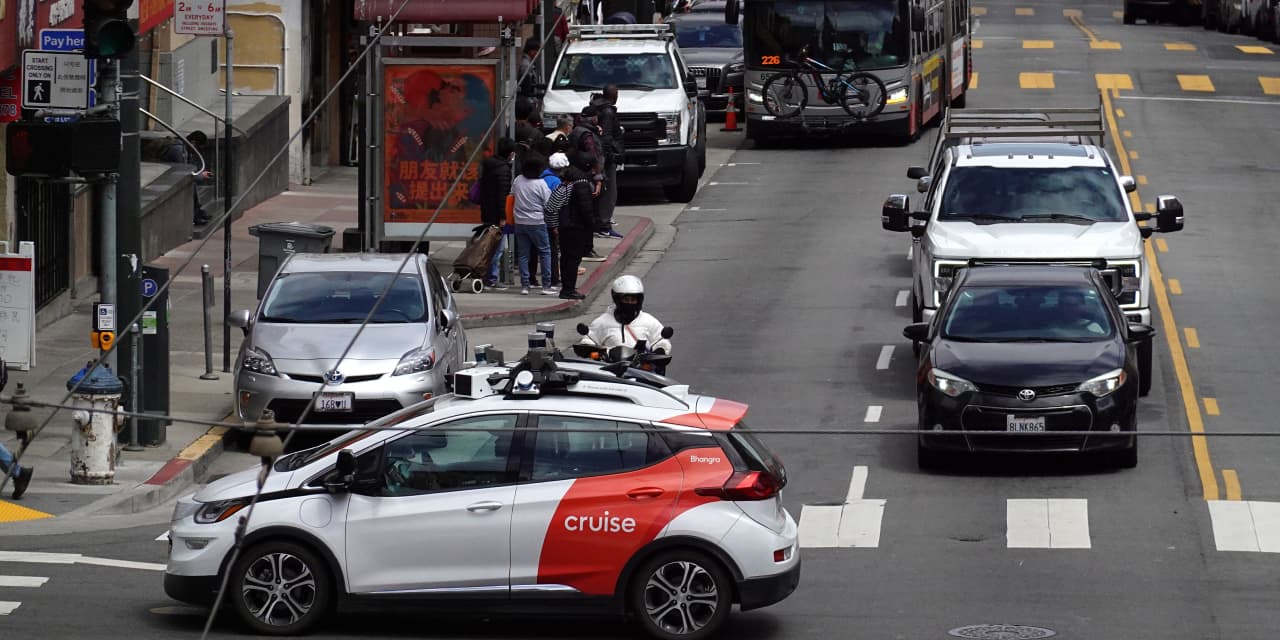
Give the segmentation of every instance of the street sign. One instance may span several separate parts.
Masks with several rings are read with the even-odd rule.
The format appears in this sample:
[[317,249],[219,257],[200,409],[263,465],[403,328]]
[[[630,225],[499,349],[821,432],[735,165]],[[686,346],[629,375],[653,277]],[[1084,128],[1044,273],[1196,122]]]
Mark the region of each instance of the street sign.
[[49,108],[60,109],[83,109],[88,106],[89,92],[89,62],[80,53],[31,50],[24,50],[23,57],[22,103],[24,108],[33,109]]
[[142,295],[148,298],[153,297],[158,292],[159,286],[155,279],[147,278],[141,281]]
[[85,37],[83,29],[41,29],[40,34],[40,49],[48,51],[82,51],[84,47]]
[[115,331],[115,311],[114,304],[108,303],[94,303],[95,317],[94,331]]
[[19,251],[15,254],[10,252],[10,242],[0,242],[0,356],[8,366],[24,371],[30,370],[35,364],[35,295],[34,278],[35,246],[33,242],[18,242]]
[[225,0],[178,0],[175,4],[175,32],[179,34],[217,36],[223,35],[223,19]]

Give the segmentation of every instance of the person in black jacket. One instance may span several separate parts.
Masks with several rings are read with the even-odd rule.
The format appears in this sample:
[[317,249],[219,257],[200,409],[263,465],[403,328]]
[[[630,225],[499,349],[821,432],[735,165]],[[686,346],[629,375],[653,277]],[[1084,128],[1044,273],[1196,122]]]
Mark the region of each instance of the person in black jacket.
[[593,194],[592,177],[597,169],[596,159],[592,154],[579,152],[571,156],[571,164],[561,176],[563,182],[571,185],[570,198],[560,215],[559,224],[562,287],[559,297],[565,299],[584,299],[585,295],[576,289],[579,267],[583,256],[590,250],[591,238],[595,224],[595,203]]
[[[512,139],[504,137],[498,141],[496,154],[485,159],[482,164],[480,178],[481,201],[480,202],[482,223],[488,226],[503,226],[506,220],[506,199],[511,190],[512,178],[512,163],[516,149],[516,144]],[[503,244],[499,243],[498,249],[493,256],[485,286],[497,288],[501,260],[503,253]]]
[[613,216],[618,196],[617,177],[617,165],[622,160],[624,151],[623,138],[623,130],[620,124],[616,105],[618,97],[618,87],[614,84],[608,84],[599,98],[592,103],[597,106],[598,120],[603,157],[603,186],[597,203],[597,234],[603,237],[621,238],[623,236],[613,229]]

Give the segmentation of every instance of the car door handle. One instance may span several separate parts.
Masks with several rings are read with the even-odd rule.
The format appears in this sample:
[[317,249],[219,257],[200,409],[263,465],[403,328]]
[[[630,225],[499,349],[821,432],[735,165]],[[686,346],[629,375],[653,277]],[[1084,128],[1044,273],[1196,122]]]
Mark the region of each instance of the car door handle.
[[664,493],[663,489],[655,487],[646,487],[642,488],[638,488],[627,492],[627,496],[633,500],[652,499],[659,497]]
[[473,512],[486,512],[497,511],[503,507],[502,503],[494,501],[482,501],[470,505],[466,507],[467,510]]

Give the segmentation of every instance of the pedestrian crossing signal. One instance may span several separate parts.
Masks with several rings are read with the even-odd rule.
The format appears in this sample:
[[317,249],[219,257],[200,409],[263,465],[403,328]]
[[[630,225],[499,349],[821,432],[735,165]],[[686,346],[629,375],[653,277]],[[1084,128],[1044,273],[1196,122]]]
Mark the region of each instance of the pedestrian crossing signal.
[[110,350],[114,344],[115,340],[115,336],[114,332],[108,331],[95,331],[91,333],[91,344],[92,348],[104,351]]

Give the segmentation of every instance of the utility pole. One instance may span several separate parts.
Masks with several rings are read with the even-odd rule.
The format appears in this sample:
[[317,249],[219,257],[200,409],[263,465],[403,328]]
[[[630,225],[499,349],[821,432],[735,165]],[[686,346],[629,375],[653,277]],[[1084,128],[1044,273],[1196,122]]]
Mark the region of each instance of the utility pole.
[[225,109],[223,142],[224,146],[222,174],[224,189],[223,199],[224,209],[224,267],[223,282],[224,286],[223,343],[223,372],[231,372],[231,326],[229,320],[232,302],[231,287],[232,255],[231,256],[232,224],[231,212],[233,201],[233,124],[233,45],[234,35],[228,22],[228,11],[223,11],[225,43]]
[[[118,181],[116,188],[116,266],[117,326],[122,334],[127,328],[127,323],[142,310],[140,271],[143,260],[141,236],[139,105],[139,51],[134,47],[118,63],[118,75],[121,91],[119,95],[122,144]],[[118,350],[118,362],[128,363],[142,359],[133,353],[133,346],[129,340],[120,339]],[[138,397],[142,397],[142,376],[129,372],[131,389],[137,389]],[[139,407],[129,407],[136,411]]]
[[952,0],[943,0],[944,22],[943,26],[945,51],[943,69],[943,99],[941,108],[939,113],[945,117],[946,113],[950,108],[953,76],[952,61],[953,50],[952,41],[955,31],[955,23],[954,6]]
[[[101,227],[100,284],[100,302],[106,304],[116,304],[118,299],[117,288],[117,240],[116,233],[118,198],[117,193],[118,173],[109,176],[100,189],[100,223]],[[120,79],[116,69],[117,65],[116,61],[99,60],[100,72],[100,94],[103,105],[111,105],[113,112],[112,117],[119,119],[120,109]],[[107,364],[114,372],[119,372],[117,350],[112,350],[107,357]],[[119,320],[119,308],[117,304],[117,324]],[[123,150],[123,135],[120,143]]]

